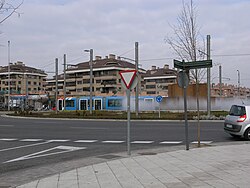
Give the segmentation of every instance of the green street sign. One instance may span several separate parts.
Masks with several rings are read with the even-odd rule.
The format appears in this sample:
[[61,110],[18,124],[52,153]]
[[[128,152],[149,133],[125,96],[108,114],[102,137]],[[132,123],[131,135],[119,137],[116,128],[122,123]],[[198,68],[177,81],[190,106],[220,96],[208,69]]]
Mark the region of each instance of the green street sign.
[[209,68],[213,67],[212,66],[212,60],[195,61],[191,62],[187,62],[181,61],[183,62],[174,59],[174,68],[177,68],[185,70],[194,69]]

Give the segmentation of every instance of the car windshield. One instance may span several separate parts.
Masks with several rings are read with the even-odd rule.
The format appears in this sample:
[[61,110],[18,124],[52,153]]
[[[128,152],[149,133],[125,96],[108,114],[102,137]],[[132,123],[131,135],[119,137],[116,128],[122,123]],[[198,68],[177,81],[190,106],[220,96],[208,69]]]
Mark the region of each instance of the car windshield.
[[230,110],[229,115],[238,116],[242,116],[246,114],[246,111],[244,106],[241,106],[233,105]]

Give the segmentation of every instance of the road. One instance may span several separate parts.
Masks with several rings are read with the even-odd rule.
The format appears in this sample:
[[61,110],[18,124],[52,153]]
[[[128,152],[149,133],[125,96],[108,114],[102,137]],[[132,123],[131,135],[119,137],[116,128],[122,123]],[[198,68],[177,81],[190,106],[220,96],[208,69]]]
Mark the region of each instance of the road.
[[[126,142],[127,136],[127,126],[126,121],[84,120],[64,120],[42,119],[25,119],[4,117],[0,117],[0,181],[0,185],[16,185],[33,179],[69,169],[74,167],[87,165],[96,162],[100,162],[104,160],[120,157],[114,153],[126,152],[127,148]],[[131,145],[132,153],[144,149],[164,149],[178,146],[185,149],[185,141],[184,122],[170,121],[131,121]],[[201,141],[208,144],[212,144],[224,142],[237,141],[226,134],[223,130],[223,122],[201,122]],[[197,141],[197,123],[193,122],[189,122],[189,139],[190,143]]]

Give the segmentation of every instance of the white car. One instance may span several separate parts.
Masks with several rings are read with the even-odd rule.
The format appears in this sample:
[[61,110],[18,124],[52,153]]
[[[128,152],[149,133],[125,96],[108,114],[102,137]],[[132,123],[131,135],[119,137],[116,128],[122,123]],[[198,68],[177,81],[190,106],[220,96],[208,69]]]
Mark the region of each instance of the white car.
[[229,112],[229,115],[226,116],[224,124],[224,130],[232,136],[235,137],[242,137],[248,140],[250,140],[250,106],[244,105],[232,105],[232,106]]

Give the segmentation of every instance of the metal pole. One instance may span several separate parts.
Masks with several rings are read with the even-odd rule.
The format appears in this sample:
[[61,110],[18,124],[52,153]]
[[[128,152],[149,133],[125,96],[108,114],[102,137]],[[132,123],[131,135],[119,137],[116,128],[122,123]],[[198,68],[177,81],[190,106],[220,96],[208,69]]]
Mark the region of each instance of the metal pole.
[[160,110],[161,112],[160,105],[160,101],[159,104],[159,120],[161,116],[160,115]]
[[130,141],[130,89],[127,89],[126,94],[127,92],[127,153],[130,157],[131,154]]
[[25,109],[28,110],[28,76],[26,72],[25,88],[25,93],[26,97],[24,98],[26,98],[25,103]]
[[136,72],[138,79],[139,80],[137,85],[136,86],[135,101],[135,108],[136,116],[138,119],[139,113],[139,88],[140,82],[138,68],[139,61],[139,57],[138,53],[139,55],[138,48],[138,42],[135,42],[135,60]]
[[220,64],[219,69],[219,89],[220,97],[222,97],[222,68]]
[[66,107],[66,54],[64,54],[64,65],[63,63],[64,67],[64,111]]
[[56,58],[55,61],[55,71],[56,75],[55,73],[56,79],[56,83],[55,98],[56,112],[56,114],[58,114],[58,107],[59,109],[58,102],[58,98],[57,100],[58,96],[58,58]]
[[10,41],[8,41],[8,104],[7,102],[8,106],[8,111],[10,111]]
[[241,71],[237,70],[238,74],[238,96],[240,96],[240,72]]
[[[184,104],[185,120],[185,138],[186,146],[186,150],[189,150],[189,146],[188,131],[188,126],[187,111],[187,87],[184,83],[183,91],[184,89]],[[182,82],[183,81],[182,83],[186,82],[184,81],[184,77],[183,75],[182,80],[183,78]],[[185,69],[184,72],[185,73],[186,73]]]
[[[211,78],[211,74],[210,70],[212,69],[208,68],[207,69],[207,114],[210,118],[211,112],[211,82],[210,84],[211,80],[210,82]],[[210,60],[210,51],[211,53],[210,44],[210,35],[207,35],[207,60]]]
[[93,93],[92,89],[93,85],[92,81],[93,77],[93,49],[90,49],[90,115],[92,115],[92,111],[93,105],[92,103]]

